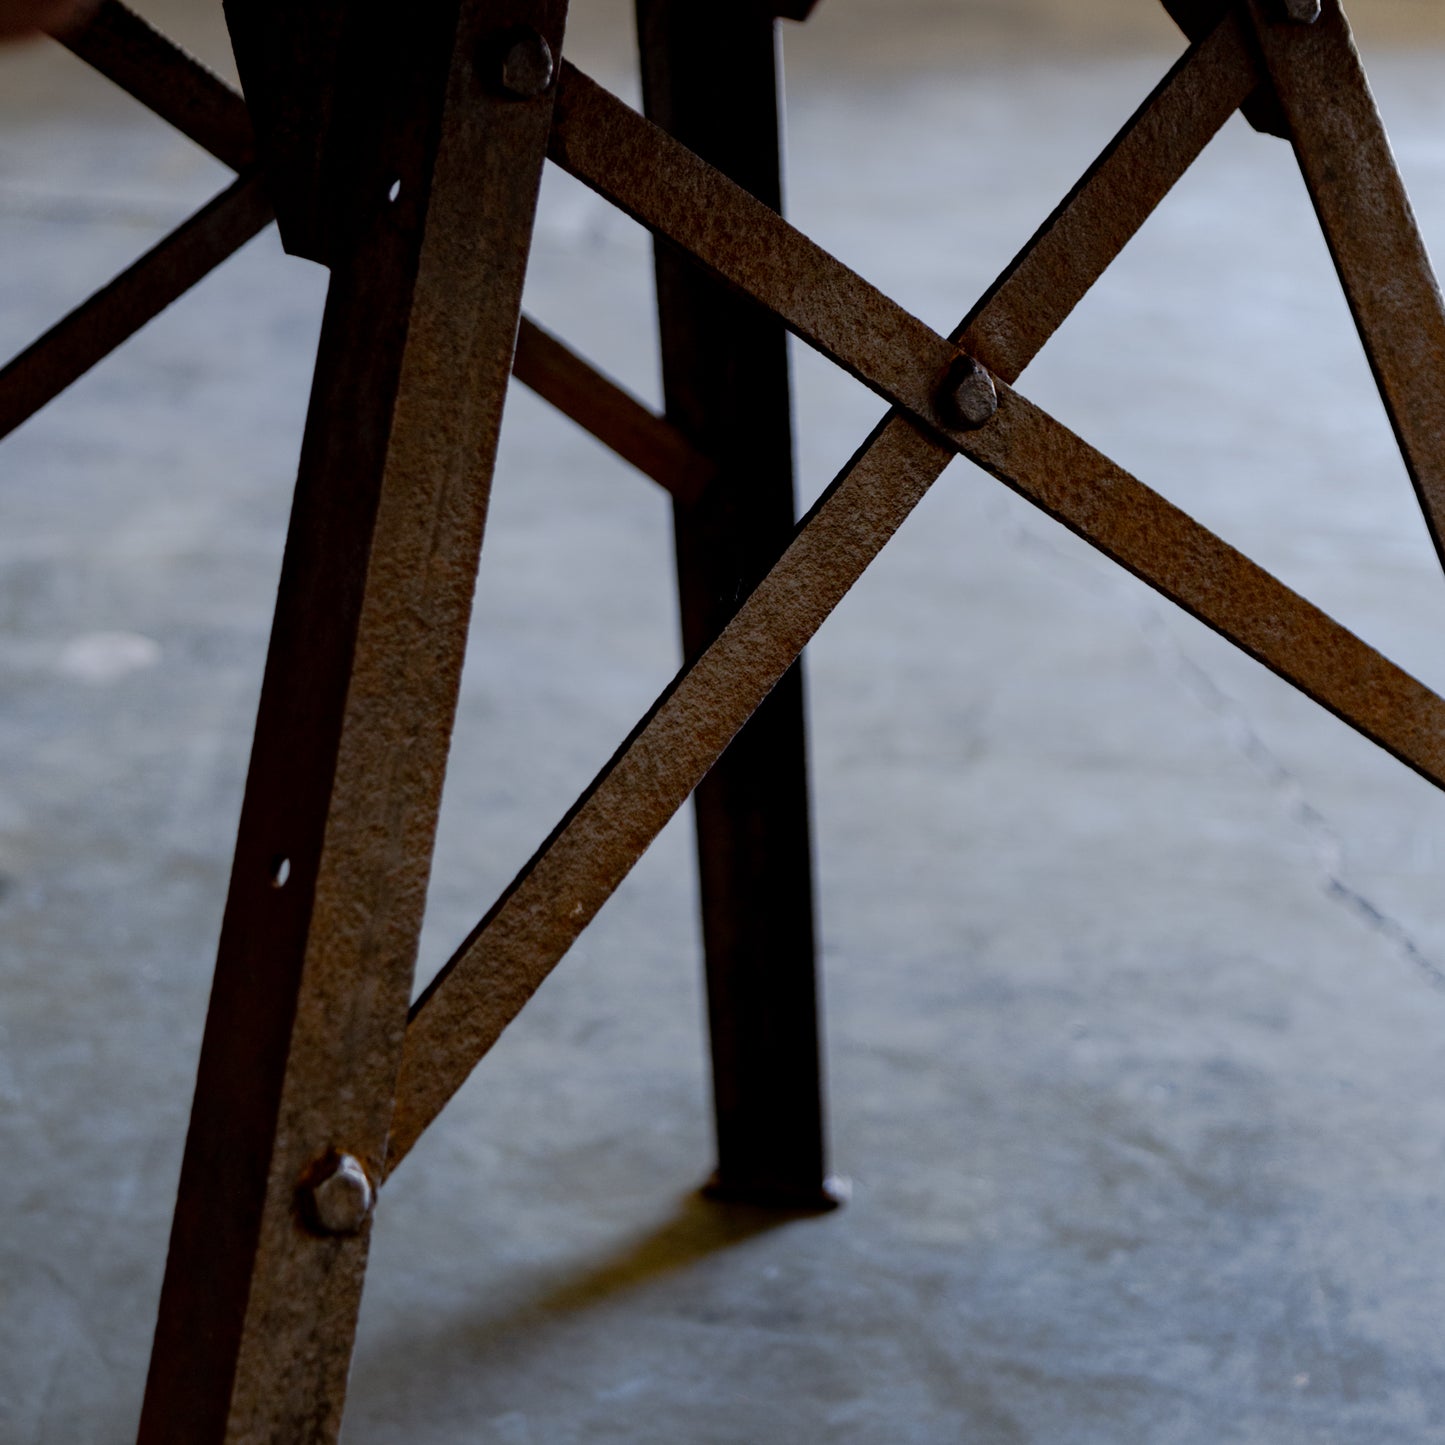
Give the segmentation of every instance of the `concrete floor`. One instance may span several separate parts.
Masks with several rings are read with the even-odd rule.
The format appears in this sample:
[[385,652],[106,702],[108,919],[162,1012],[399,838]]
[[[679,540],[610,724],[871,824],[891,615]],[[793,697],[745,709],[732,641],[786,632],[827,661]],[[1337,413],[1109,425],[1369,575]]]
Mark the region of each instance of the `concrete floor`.
[[[1420,1445],[1445,1438],[1445,935],[1438,905],[1445,804],[1433,790],[964,463],[956,463],[809,650],[834,1160],[856,1191],[840,1214],[793,1223],[696,1202],[710,1147],[687,820],[674,823],[389,1187],[379,1214],[345,1436],[347,1443],[977,1442],[981,1445]],[[0,1439],[22,1445],[128,1440],[138,1409],[325,278],[263,237],[0,448],[0,752],[0,1028]],[[1288,149],[1234,121],[1024,379],[1022,390],[1440,689],[1443,587]],[[952,324],[1162,72],[1176,41],[1146,0],[1110,0],[1101,33],[1042,26],[1050,8],[826,0],[807,29],[789,29],[791,213],[806,230],[936,325]],[[665,682],[676,664],[667,516],[661,495],[523,393],[510,401],[419,975],[428,977]],[[0,62],[0,351],[9,354],[224,182],[220,170],[55,50],[19,49]],[[547,182],[527,305],[585,352],[655,396],[647,238],[556,174]],[[1357,3],[1368,59],[1428,241],[1445,250],[1445,51],[1391,48],[1425,6]],[[798,347],[800,476],[814,495],[877,418],[878,402]],[[633,94],[619,5],[578,0],[576,58]],[[215,13],[177,5],[162,15],[205,55],[225,58]],[[886,18],[907,15],[922,43],[892,44]]]

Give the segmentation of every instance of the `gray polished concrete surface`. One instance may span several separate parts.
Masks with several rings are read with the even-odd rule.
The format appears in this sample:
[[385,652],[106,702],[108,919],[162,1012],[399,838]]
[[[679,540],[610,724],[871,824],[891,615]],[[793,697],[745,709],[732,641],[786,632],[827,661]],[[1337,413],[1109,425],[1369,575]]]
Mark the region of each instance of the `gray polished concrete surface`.
[[[977,1442],[981,1445],[1422,1445],[1445,1438],[1445,935],[1439,905],[1445,807],[1435,791],[967,464],[955,463],[808,652],[833,1158],[855,1187],[846,1210],[805,1222],[697,1201],[711,1158],[688,819],[676,819],[388,1188],[380,1206],[345,1433],[347,1443]],[[138,1410],[325,278],[265,235],[0,447],[0,1152],[0,1440],[23,1445],[126,1441]],[[1445,590],[1288,148],[1234,121],[1022,380],[1020,389],[1439,689]],[[790,213],[803,228],[939,328],[957,319],[1162,73],[1178,43],[1148,0],[1110,0],[1086,35],[1065,7],[823,2],[808,28],[788,28]],[[677,665],[667,512],[662,495],[525,393],[509,405],[418,977],[427,978],[647,706]],[[12,352],[225,182],[221,170],[54,49],[20,48],[0,61],[0,351]],[[577,185],[548,176],[528,292],[534,314],[647,396],[657,394],[647,238]],[[1445,52],[1400,43],[1428,7],[1357,3],[1368,61],[1428,243],[1445,251]],[[879,402],[800,347],[795,350],[802,491],[814,496],[879,416]],[[574,54],[631,96],[624,8],[578,0]],[[173,5],[157,12],[202,53],[225,60],[215,12]]]

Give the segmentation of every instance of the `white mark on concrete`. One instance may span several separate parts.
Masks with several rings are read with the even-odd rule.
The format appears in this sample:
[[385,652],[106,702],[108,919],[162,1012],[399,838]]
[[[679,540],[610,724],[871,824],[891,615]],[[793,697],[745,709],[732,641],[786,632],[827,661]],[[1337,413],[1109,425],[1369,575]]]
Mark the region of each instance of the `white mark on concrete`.
[[161,660],[162,648],[154,639],[136,633],[121,631],[103,631],[80,635],[70,640],[61,650],[56,662],[57,669],[62,675],[93,684],[111,683],[134,672],[154,667]]
[[525,1412],[515,1411],[493,1418],[492,1423],[495,1439],[502,1445],[533,1445],[535,1437]]
[[602,1401],[617,1402],[632,1400],[647,1393],[653,1384],[651,1376],[644,1374],[624,1380],[613,1386],[601,1389],[596,1392],[596,1398]]

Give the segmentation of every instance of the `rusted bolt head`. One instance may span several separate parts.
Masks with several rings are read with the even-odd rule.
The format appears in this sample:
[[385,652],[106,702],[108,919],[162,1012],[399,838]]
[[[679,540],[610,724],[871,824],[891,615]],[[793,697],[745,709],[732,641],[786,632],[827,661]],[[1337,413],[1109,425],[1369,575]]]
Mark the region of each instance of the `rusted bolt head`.
[[967,428],[982,426],[996,413],[999,403],[993,380],[988,371],[970,357],[960,356],[948,370],[938,396],[939,410],[945,421],[951,425]]
[[310,1221],[320,1232],[336,1235],[348,1235],[358,1232],[371,1212],[375,1201],[375,1192],[363,1166],[356,1157],[348,1153],[331,1151],[312,1170],[304,1194]]
[[1283,0],[1283,8],[1286,15],[1291,21],[1307,24],[1312,24],[1320,18],[1322,9],[1321,0]]
[[498,55],[498,75],[500,87],[505,94],[517,99],[533,99],[545,93],[552,83],[555,69],[552,51],[545,38],[531,27],[519,26],[500,36],[494,52]]

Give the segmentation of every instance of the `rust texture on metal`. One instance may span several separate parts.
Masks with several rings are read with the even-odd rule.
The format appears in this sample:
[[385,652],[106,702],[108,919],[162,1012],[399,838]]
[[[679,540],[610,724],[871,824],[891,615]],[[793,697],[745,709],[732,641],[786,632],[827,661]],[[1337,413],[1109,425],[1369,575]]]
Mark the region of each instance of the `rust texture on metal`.
[[242,177],[0,369],[0,437],[7,435],[187,291],[270,223],[273,215],[260,177],[254,174]]
[[[787,1151],[810,1189],[823,1168],[811,951],[801,690],[788,702],[800,651],[956,454],[964,455],[1437,785],[1445,788],[1445,701],[1014,391],[1011,385],[1235,108],[1292,139],[1438,551],[1445,549],[1445,311],[1338,0],[1164,0],[1195,43],[950,337],[939,335],[780,219],[770,19],[811,5],[745,5],[724,21],[677,0],[640,0],[646,104],[671,137],[559,59],[566,0],[440,0],[400,18],[338,1],[226,0],[258,141],[234,92],[113,0],[64,43],[245,175],[235,185],[0,372],[0,431],[15,425],[263,226],[269,212],[251,168],[258,152],[289,247],[333,269],[142,1420],[141,1445],[336,1440],[378,1182],[395,1167],[709,770],[734,781],[699,794],[710,982],[724,1176],[728,1111],[742,1150]],[[687,664],[409,1012],[409,995],[507,377],[509,369],[674,493]],[[656,232],[668,419],[658,418],[519,313],[543,153]],[[788,395],[781,324],[871,386],[892,408],[797,529],[791,528]],[[738,873],[740,836],[778,823],[777,894]],[[769,1140],[758,1107],[781,1089],[805,1106]],[[746,790],[792,790],[781,812]],[[737,750],[752,735],[773,737],[770,754]],[[780,1018],[776,1060],[754,1068]],[[751,912],[786,936],[749,932]]]
[[[781,680],[694,793],[717,1155],[711,1193],[758,1204],[828,1207],[818,1015],[803,674],[800,660]],[[778,559],[796,523],[787,335],[779,320],[698,267],[676,245],[658,240],[655,265],[663,387],[668,418],[720,464],[704,494],[673,509],[683,655],[694,658],[716,637],[737,603]],[[763,7],[698,5],[690,0],[637,0],[644,111],[653,121],[775,213],[782,210],[777,24]]]
[[[1245,94],[1252,73],[1249,58],[1235,47],[1202,45],[1193,49],[1130,120],[954,334],[968,336],[1004,377],[1019,372],[1208,142],[1228,112],[1200,102],[1217,82]],[[543,938],[507,935],[505,953],[490,928],[548,849],[547,843],[417,1002],[407,1040],[388,1168],[393,1168],[581,932],[589,915],[574,898]],[[953,455],[952,447],[926,442],[907,418],[895,412],[883,421],[831,489],[836,492],[859,470],[865,494],[878,478],[898,477],[914,500],[936,479]],[[644,826],[613,844],[599,880],[609,892],[655,836]],[[528,920],[510,910],[508,929],[544,928],[541,906]],[[1089,276],[1074,254],[1082,238],[1097,237],[1084,252],[1094,272]],[[552,837],[558,838],[588,802],[586,794]],[[1090,233],[1088,221],[1103,214],[1111,220]],[[604,845],[593,842],[587,848],[600,857]]]
[[[675,682],[475,931],[414,1009],[399,1082],[391,1160],[394,1166],[544,979],[766,693],[938,476],[946,444],[903,418],[885,422],[889,445],[864,449],[807,519],[781,560],[746,601],[716,643]],[[987,425],[953,439],[960,451],[1439,786],[1445,786],[1445,702],[1320,611],[1004,386],[999,411]]]
[[1240,20],[1232,13],[1195,43],[1152,92],[951,336],[962,349],[1012,384],[1247,95],[1259,84],[1259,65]]
[[1445,563],[1445,305],[1339,0],[1327,0],[1322,17],[1314,26],[1271,19],[1269,9],[1256,3],[1251,7],[1260,47],[1292,129],[1295,151],[1438,555]]
[[561,66],[549,158],[648,228],[660,232],[729,283],[781,318],[787,326],[859,380],[941,430],[948,430],[935,405],[935,389],[958,354],[956,348],[787,223],[777,214],[564,60]]
[[[247,242],[274,218],[261,181],[254,175],[241,178],[119,276],[79,306],[0,369],[0,438],[23,423]],[[683,501],[695,500],[717,469],[716,463],[701,453],[678,431],[524,315],[519,330],[513,368],[517,378],[643,473]]]
[[[332,276],[175,1218],[140,1439],[150,1445],[248,1440],[333,1441],[338,1431],[370,1228],[328,1237],[305,1228],[297,1197],[311,1163],[330,1149],[354,1156],[369,1177],[380,1179],[502,404],[518,321],[521,286],[551,111],[550,96],[523,103],[493,97],[476,73],[476,54],[503,6],[462,0],[438,68],[445,77],[406,130],[417,143],[409,155],[367,152],[373,201]],[[554,0],[519,7],[558,50],[565,6]],[[290,864],[284,887],[274,887],[279,857]]]
[[514,375],[523,383],[680,501],[695,501],[718,471],[716,462],[699,450],[683,433],[600,373],[534,321],[524,316],[519,330],[514,361]]
[[1440,788],[1445,786],[1445,701],[1363,641],[1015,393],[1004,391],[998,415],[987,427],[962,437],[959,451]]
[[[1317,610],[1074,437],[1071,432],[1012,393],[1003,393],[995,419],[979,429],[954,430],[924,388],[940,376],[938,358],[950,344],[720,175],[665,137],[643,135],[646,122],[579,73],[564,74],[551,153],[582,179],[649,226],[662,231],[727,280],[779,315],[796,334],[843,365],[922,424],[1219,631],[1432,781],[1440,783],[1437,698]],[[1218,590],[1229,579],[1262,610],[1263,628]],[[1000,438],[1024,434],[1007,419],[1026,414],[1032,419],[1022,454],[1000,449]],[[1065,454],[1080,468],[1069,487],[1050,474],[1049,462]],[[645,172],[635,162],[639,147],[655,154],[656,164]],[[1137,524],[1127,526],[1114,499],[1126,497]],[[613,149],[600,156],[590,141],[605,132]],[[585,117],[586,135],[574,136],[574,122]],[[1313,36],[1327,31],[1301,27],[1291,33]]]
[[[1222,17],[1239,14],[1239,0],[1162,0],[1163,5],[1180,29],[1193,41],[1201,39],[1218,25]],[[1253,127],[1262,133],[1287,139],[1289,134],[1287,122],[1280,108],[1272,86],[1261,76],[1262,84],[1241,103],[1241,109]]]
[[194,58],[117,0],[104,0],[80,26],[56,31],[55,38],[68,49],[235,171],[245,171],[256,159],[250,115],[241,96]]

